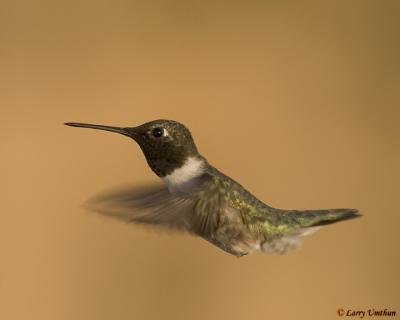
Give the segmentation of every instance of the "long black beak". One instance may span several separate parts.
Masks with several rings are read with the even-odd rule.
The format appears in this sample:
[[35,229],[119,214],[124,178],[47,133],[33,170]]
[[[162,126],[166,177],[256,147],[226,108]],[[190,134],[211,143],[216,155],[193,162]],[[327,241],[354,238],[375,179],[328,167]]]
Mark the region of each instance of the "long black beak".
[[133,137],[133,132],[132,128],[117,127],[111,126],[100,125],[92,124],[78,123],[72,122],[68,122],[64,124],[66,125],[76,127],[89,128],[103,130],[107,131],[114,132],[130,137]]

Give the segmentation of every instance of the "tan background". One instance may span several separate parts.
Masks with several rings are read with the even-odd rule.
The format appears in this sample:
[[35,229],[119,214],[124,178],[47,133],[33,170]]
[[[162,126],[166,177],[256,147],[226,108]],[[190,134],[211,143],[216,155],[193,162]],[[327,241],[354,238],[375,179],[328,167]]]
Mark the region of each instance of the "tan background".
[[[397,1],[253,1],[219,3],[215,1],[39,1],[20,1],[2,2],[1,17],[1,142],[0,319],[83,319],[337,319],[336,310],[340,308],[360,310],[386,308],[400,312],[399,196],[400,7]],[[200,150],[213,164],[236,179],[270,205],[287,208],[357,207],[363,212],[364,218],[327,227],[306,239],[302,249],[288,256],[252,255],[239,260],[198,239],[184,235],[160,233],[97,216],[79,207],[85,200],[99,191],[126,183],[140,183],[157,179],[148,168],[138,147],[126,138],[109,133],[71,128],[62,125],[66,120],[116,125],[137,125],[156,118],[169,118],[181,121],[191,128]]]

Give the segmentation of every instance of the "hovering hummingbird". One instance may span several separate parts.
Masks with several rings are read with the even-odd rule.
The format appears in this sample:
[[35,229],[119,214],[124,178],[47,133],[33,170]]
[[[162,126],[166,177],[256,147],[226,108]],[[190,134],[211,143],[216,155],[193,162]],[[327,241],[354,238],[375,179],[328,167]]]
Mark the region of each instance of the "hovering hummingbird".
[[215,168],[199,153],[189,130],[181,123],[170,120],[155,120],[136,127],[118,127],[70,122],[65,124],[69,126],[104,130],[118,133],[130,137],[139,144],[152,171],[166,183],[149,189],[133,190],[125,190],[104,196],[97,200],[100,205],[99,211],[132,222],[157,225],[176,230],[186,231],[199,236],[225,251],[238,257],[257,251],[282,254],[297,247],[302,237],[311,233],[321,226],[344,220],[359,217],[358,211],[354,209],[298,210],[284,210],[271,207],[259,200],[238,183]]

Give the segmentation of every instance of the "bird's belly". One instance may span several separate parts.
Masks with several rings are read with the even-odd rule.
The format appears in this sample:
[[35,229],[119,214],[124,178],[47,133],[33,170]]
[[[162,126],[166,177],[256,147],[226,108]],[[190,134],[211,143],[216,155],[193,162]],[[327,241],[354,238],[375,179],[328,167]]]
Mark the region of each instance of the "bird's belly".
[[260,240],[251,233],[236,210],[229,208],[225,208],[221,216],[216,230],[208,240],[225,251],[239,257],[260,249]]

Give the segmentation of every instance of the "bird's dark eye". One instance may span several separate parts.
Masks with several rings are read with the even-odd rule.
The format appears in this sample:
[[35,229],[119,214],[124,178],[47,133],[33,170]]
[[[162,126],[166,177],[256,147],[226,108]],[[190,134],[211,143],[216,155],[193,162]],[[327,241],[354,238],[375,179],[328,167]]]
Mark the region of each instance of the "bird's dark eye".
[[152,131],[152,135],[157,138],[161,137],[161,135],[162,137],[164,133],[164,129],[162,128],[154,128]]

